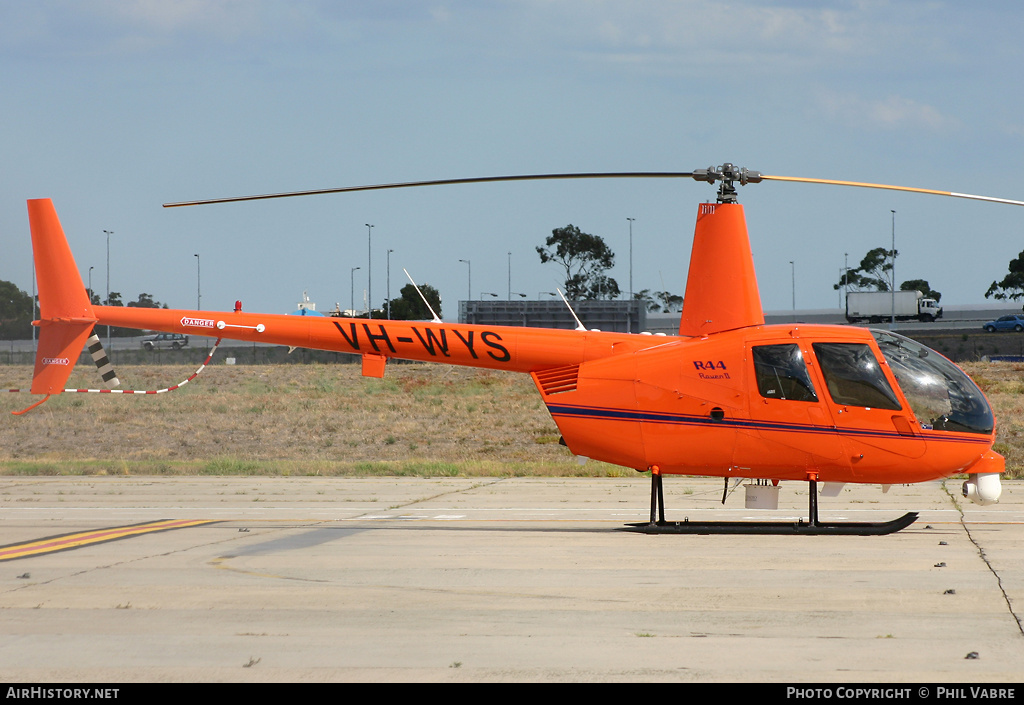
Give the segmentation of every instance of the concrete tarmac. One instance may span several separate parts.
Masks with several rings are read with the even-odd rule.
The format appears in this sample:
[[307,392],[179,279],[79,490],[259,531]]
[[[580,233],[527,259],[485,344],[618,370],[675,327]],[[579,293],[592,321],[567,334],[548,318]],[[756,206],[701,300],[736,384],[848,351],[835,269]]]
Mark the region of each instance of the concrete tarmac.
[[[964,503],[956,481],[890,488],[849,486],[837,496],[819,499],[822,521],[887,521],[912,510],[922,513],[915,525],[885,537],[644,535],[619,531],[623,523],[648,519],[649,479],[635,478],[126,478],[120,477],[0,478],[0,527],[3,545],[171,519],[215,522],[0,561],[0,678],[7,682],[53,682],[586,681],[917,682],[941,684],[1021,681],[1024,666],[1024,483],[1005,482],[1002,503],[988,508]],[[721,480],[666,477],[668,520],[789,519],[806,515],[807,489],[802,483],[783,483],[779,511],[745,510],[742,488],[721,505]]]

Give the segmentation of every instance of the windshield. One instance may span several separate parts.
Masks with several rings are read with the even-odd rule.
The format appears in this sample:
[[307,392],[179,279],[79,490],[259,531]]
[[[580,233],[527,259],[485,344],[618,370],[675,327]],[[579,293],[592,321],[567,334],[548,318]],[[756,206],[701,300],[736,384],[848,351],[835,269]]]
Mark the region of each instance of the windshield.
[[994,428],[994,419],[990,406],[981,391],[962,370],[940,354],[908,338],[887,331],[871,330],[895,377],[908,400],[922,428],[946,431],[991,434]]

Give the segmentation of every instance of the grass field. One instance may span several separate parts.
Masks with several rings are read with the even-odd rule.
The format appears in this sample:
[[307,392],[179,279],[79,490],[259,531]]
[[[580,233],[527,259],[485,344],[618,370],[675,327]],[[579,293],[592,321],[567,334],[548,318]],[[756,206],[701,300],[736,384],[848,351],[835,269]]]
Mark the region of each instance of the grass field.
[[[424,364],[390,364],[385,379],[362,378],[358,365],[327,364],[232,366],[217,364],[179,391],[147,396],[61,394],[23,417],[9,414],[38,399],[25,394],[0,394],[0,474],[106,474],[387,475],[633,475],[635,471],[592,461],[581,466],[558,441],[559,434],[529,376]],[[1007,457],[1008,477],[1024,476],[1024,364],[968,363],[963,366],[986,392],[996,411],[999,426],[996,450]],[[125,389],[159,389],[179,382],[194,371],[188,367],[142,365],[117,368]],[[0,366],[0,389],[28,387],[32,368],[20,365]],[[84,363],[75,369],[69,387],[97,387],[96,372]]]
[[[273,474],[564,475],[631,474],[635,471],[593,462],[581,467],[558,441],[559,434],[528,376],[424,364],[391,364],[384,379],[362,378],[359,365],[305,365],[213,366],[184,388],[158,396],[62,394],[20,418],[5,412],[0,431],[0,472],[8,474],[93,473],[142,474]],[[124,388],[157,390],[191,375],[189,368],[147,365],[117,368]],[[31,367],[0,367],[0,389],[25,386],[31,376]],[[68,386],[97,387],[95,370],[80,364]],[[0,402],[4,411],[19,410],[38,397],[8,393]]]

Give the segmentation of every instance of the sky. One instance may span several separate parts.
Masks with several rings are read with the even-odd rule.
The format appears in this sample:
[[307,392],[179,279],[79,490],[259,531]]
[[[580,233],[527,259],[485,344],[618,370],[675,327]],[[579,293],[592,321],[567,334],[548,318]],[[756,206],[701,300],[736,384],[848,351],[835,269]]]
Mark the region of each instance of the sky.
[[[311,0],[0,0],[0,276],[30,293],[33,283],[26,199],[53,198],[85,282],[104,296],[108,285],[128,302],[144,292],[175,309],[230,310],[239,299],[245,310],[287,314],[306,293],[320,311],[361,305],[367,289],[377,307],[412,278],[440,289],[444,320],[457,320],[459,299],[487,297],[548,298],[565,277],[558,265],[541,263],[536,249],[554,229],[570,224],[604,239],[617,255],[613,275],[623,291],[640,289],[684,293],[697,204],[715,199],[715,187],[690,180],[602,180],[461,185],[165,209],[166,202],[430,179],[595,171],[689,171],[730,162],[768,174],[891,184],[1024,200],[1024,175],[1019,164],[1024,142],[1024,6],[1014,2],[743,0],[567,0],[318,2]],[[897,245],[896,280],[926,279],[948,305],[978,304],[1024,246],[1024,208],[941,197],[819,185],[766,182],[740,188],[765,310],[839,308],[834,284],[872,248]]]

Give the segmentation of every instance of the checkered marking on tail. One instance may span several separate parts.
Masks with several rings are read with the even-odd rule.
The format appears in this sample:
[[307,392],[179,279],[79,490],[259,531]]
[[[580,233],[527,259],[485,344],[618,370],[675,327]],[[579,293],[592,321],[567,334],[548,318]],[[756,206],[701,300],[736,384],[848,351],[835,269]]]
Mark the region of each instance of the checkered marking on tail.
[[199,375],[209,363],[222,341],[218,338],[203,363],[193,374],[183,381],[175,385],[165,388],[157,390],[132,390],[110,389],[65,389],[64,393],[99,393],[122,394],[160,394],[181,388]]
[[94,333],[88,340],[87,345],[88,350],[105,384],[111,388],[119,386],[120,382],[104,349],[98,336]]
[[[218,338],[203,363],[191,376],[177,384],[163,389],[155,390],[134,390],[112,389],[77,389],[67,388],[62,391],[66,393],[89,393],[112,394],[132,394],[147,395],[160,394],[178,389],[182,387],[202,373],[212,358],[220,344],[222,339]],[[8,389],[7,392],[11,392],[18,393],[31,391],[27,389]],[[92,346],[90,343],[90,351],[92,354]],[[107,357],[103,355],[104,360]]]

